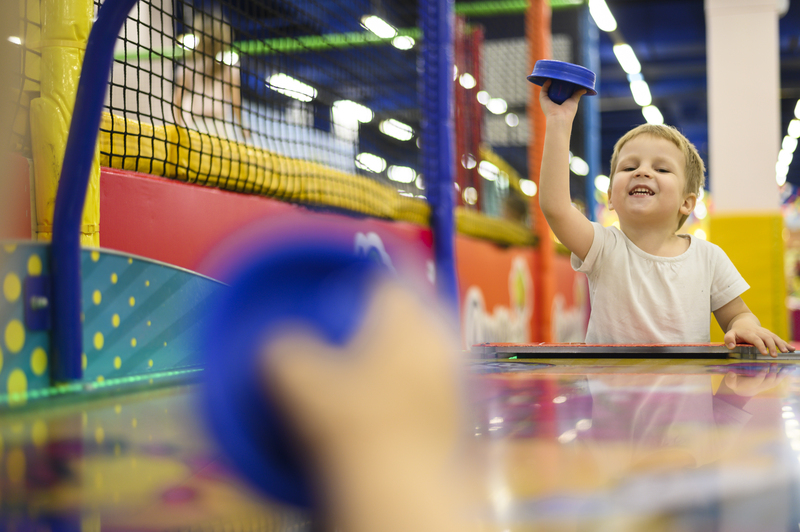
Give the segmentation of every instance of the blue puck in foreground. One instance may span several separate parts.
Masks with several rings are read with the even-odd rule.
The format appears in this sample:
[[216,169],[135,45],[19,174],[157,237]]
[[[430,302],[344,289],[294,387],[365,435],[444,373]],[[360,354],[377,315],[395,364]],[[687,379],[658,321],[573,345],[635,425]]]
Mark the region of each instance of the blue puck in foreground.
[[547,94],[556,104],[561,104],[573,95],[575,90],[582,88],[587,90],[586,96],[597,95],[595,88],[596,76],[594,72],[582,66],[555,60],[540,60],[535,63],[533,73],[526,78],[532,83],[541,86],[550,78],[552,82]]
[[311,330],[330,345],[343,346],[359,331],[376,283],[389,276],[388,269],[378,262],[355,254],[351,243],[332,240],[296,243],[270,249],[238,269],[227,288],[222,288],[209,302],[199,347],[203,351],[206,364],[203,403],[208,427],[234,469],[249,482],[274,500],[305,508],[314,507],[316,502],[309,463],[280,404],[271,397],[260,360],[272,340],[292,325],[299,325]]

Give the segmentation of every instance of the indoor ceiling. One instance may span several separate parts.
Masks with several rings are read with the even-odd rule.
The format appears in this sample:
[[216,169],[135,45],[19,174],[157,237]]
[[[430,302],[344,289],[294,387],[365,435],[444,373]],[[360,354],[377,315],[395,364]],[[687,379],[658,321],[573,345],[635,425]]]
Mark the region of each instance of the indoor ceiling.
[[[705,13],[703,0],[606,0],[617,22],[618,31],[635,52],[642,66],[642,73],[650,88],[654,103],[662,112],[665,122],[676,126],[695,143],[707,163],[708,146]],[[599,50],[601,65],[599,72],[603,170],[607,171],[608,163],[614,142],[631,127],[644,122],[639,106],[633,101],[626,76],[612,50],[613,43],[609,35],[601,32]],[[781,105],[781,137],[785,135],[800,95],[800,0],[790,2],[789,11],[780,19]],[[790,167],[787,181],[800,186],[800,162],[796,161]],[[743,64],[742,83],[755,82],[748,75]]]

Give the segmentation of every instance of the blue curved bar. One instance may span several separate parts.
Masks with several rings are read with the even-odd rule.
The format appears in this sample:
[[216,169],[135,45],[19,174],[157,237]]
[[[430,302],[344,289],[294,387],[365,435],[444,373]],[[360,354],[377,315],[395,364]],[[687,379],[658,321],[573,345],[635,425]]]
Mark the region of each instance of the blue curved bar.
[[55,204],[51,261],[51,272],[53,283],[53,355],[52,378],[56,383],[82,378],[81,354],[82,347],[80,253],[80,226],[107,87],[113,62],[113,53],[116,40],[129,13],[138,0],[106,0],[101,6],[88,39]]
[[424,68],[422,84],[422,102],[423,120],[422,124],[423,172],[426,180],[427,196],[431,209],[431,226],[433,233],[436,268],[436,284],[440,296],[456,313],[458,309],[458,289],[455,260],[454,181],[454,87],[452,79],[454,52],[453,40],[454,6],[452,0],[422,0],[418,11],[423,34],[422,51]]

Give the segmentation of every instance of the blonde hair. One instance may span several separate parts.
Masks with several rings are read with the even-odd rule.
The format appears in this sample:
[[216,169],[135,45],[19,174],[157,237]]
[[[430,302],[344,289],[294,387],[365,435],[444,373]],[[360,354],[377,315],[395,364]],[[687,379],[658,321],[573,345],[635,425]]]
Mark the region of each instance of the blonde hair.
[[[687,138],[674,127],[666,125],[643,124],[631,130],[618,140],[614,147],[611,160],[610,179],[612,184],[621,149],[627,142],[641,135],[649,135],[669,141],[679,148],[684,156],[685,164],[684,172],[685,176],[685,182],[684,193],[699,195],[700,191],[704,184],[705,165],[696,148]],[[678,230],[685,222],[689,215],[683,215],[678,224]],[[609,184],[609,196],[611,191],[611,184]]]

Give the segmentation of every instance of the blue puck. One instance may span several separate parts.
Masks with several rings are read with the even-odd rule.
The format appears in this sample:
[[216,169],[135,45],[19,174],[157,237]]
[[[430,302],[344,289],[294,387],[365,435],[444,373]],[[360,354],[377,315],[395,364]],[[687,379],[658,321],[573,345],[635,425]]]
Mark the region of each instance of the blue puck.
[[199,346],[205,362],[203,404],[208,427],[235,471],[270,498],[294,506],[310,508],[316,505],[312,472],[286,415],[269,393],[260,360],[266,346],[290,324],[306,326],[327,342],[337,346],[345,346],[360,328],[376,282],[389,272],[383,264],[355,253],[351,241],[330,239],[291,244],[269,249],[239,269],[227,288],[223,288],[204,304],[205,313]]
[[594,72],[582,66],[555,60],[540,60],[535,63],[533,73],[526,78],[531,82],[537,85],[541,86],[549,79],[553,80],[547,94],[550,98],[559,105],[571,97],[575,90],[583,88],[587,90],[586,95],[597,95],[595,88],[596,76]]

